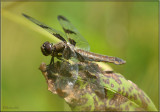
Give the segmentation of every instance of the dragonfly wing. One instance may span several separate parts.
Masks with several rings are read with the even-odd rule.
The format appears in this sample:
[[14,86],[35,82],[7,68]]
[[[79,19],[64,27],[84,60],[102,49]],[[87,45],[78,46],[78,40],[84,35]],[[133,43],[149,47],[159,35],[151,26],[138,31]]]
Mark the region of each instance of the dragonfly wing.
[[73,74],[76,75],[73,77],[78,77],[78,71],[79,69],[77,64],[75,64],[79,62],[77,58],[77,55],[74,49],[74,46],[70,44],[67,44],[64,49],[63,52],[62,57],[65,57],[63,58],[68,60],[69,58],[70,65],[74,65],[72,67],[72,71],[74,69],[73,73],[74,72]]
[[25,14],[21,14],[25,17],[26,17],[26,18],[34,23],[47,31],[62,41],[67,41],[63,38],[65,38],[65,34],[48,26],[31,17]]
[[79,32],[71,23],[69,20],[64,17],[60,15],[59,14],[58,19],[63,29],[67,36],[68,40],[71,44],[84,50],[89,51],[90,49],[90,47],[88,43],[85,39]]
[[[45,71],[49,72],[47,73],[49,74],[45,76],[52,78],[53,89],[51,90],[56,90],[55,94],[56,93],[63,97],[64,97],[69,100],[69,99],[73,99],[77,100],[81,98],[85,93],[89,93],[91,95],[97,96],[98,99],[103,99],[104,101],[105,95],[105,87],[100,84],[100,80],[99,79],[101,74],[100,70],[96,70],[100,68],[99,67],[91,63],[90,64],[84,63],[74,63],[72,64],[67,61],[60,61],[62,62],[57,62]],[[79,76],[75,77],[75,71],[78,70],[74,67],[78,65],[79,68],[78,75]],[[78,101],[74,103],[76,104],[74,105],[78,105],[79,102],[80,104],[80,101]],[[94,68],[94,72],[93,70]],[[48,79],[47,77],[46,79]],[[49,82],[48,80],[47,82]],[[86,98],[88,98],[87,96]]]

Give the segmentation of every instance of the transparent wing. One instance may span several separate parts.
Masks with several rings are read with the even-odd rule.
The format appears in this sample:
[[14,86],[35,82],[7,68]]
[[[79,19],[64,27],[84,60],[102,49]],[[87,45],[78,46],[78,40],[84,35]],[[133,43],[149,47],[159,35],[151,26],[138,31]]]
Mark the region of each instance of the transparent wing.
[[48,26],[31,17],[25,14],[21,14],[25,17],[26,17],[26,18],[34,23],[47,31],[59,39],[63,41],[67,41],[65,39],[65,34]]
[[[76,52],[74,50],[74,46],[70,44],[67,44],[64,49],[63,52],[62,56],[63,58],[68,60],[70,64],[71,65],[72,65],[70,69],[71,69],[74,75],[73,77],[76,78],[78,77],[78,72],[79,68],[77,64],[74,64],[80,62],[78,61]],[[65,68],[67,69],[66,66]]]
[[[100,85],[100,76],[102,75],[99,69],[99,67],[94,64],[90,63],[89,65],[86,63],[71,63],[67,61],[62,61],[64,62],[57,62],[52,65],[53,68],[49,68],[47,72],[52,74],[46,76],[52,76],[54,80],[52,84],[54,84],[55,89],[59,95],[63,96],[65,97],[74,95],[76,99],[77,98],[81,97],[83,93],[81,94],[79,94],[80,90],[84,89],[90,93],[97,94],[98,97],[103,98],[105,97],[105,90],[104,86]],[[78,65],[79,69],[77,78],[76,76],[75,78],[75,71],[78,70],[74,67]],[[94,68],[94,72],[93,70]],[[49,72],[50,71],[52,72]],[[76,92],[73,92],[74,91]]]
[[90,47],[88,43],[85,39],[79,32],[71,23],[71,22],[64,17],[59,15],[58,18],[59,21],[63,29],[67,36],[69,42],[73,45],[75,45],[75,46],[87,51],[91,50],[90,49]]

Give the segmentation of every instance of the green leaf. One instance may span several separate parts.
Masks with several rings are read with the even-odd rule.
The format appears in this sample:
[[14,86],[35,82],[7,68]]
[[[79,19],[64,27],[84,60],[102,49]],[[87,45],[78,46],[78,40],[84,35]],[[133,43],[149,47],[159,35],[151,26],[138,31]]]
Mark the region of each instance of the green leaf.
[[128,80],[125,79],[121,74],[112,72],[113,71],[104,71],[98,64],[92,63],[77,63],[79,68],[78,77],[79,78],[73,78],[74,74],[73,74],[75,70],[73,65],[72,65],[68,62],[62,61],[64,62],[57,62],[51,66],[46,66],[45,62],[41,64],[40,69],[45,77],[48,84],[48,90],[55,94],[57,94],[63,98],[64,98],[67,103],[68,103],[72,110],[77,111],[131,111],[155,111],[157,110],[152,102],[148,96],[132,82]]

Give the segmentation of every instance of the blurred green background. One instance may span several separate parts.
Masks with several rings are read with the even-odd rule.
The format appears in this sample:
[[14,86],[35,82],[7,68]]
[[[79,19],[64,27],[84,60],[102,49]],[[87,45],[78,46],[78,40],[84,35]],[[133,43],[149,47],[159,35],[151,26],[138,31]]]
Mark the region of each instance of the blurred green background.
[[139,86],[143,90],[146,92],[158,109],[158,101],[159,97],[158,92],[158,2],[2,2],[2,10],[1,17],[2,15],[1,38],[2,42],[1,47],[2,57],[1,66],[2,92],[1,106],[2,110],[37,111],[47,111],[52,110],[57,111],[70,110],[69,106],[65,102],[64,100],[57,95],[55,95],[48,91],[46,82],[39,69],[41,62],[49,63],[51,57],[47,57],[43,56],[40,50],[40,47],[46,40],[53,41],[47,37],[52,37],[47,33],[42,31],[42,29],[32,23],[22,16],[21,13],[25,13],[50,26],[61,31],[61,27],[57,19],[57,15],[61,14],[69,19],[85,38],[89,42],[92,52],[119,57],[127,61],[126,65],[119,65],[109,64],[115,71],[122,74],[126,79],[130,80]]

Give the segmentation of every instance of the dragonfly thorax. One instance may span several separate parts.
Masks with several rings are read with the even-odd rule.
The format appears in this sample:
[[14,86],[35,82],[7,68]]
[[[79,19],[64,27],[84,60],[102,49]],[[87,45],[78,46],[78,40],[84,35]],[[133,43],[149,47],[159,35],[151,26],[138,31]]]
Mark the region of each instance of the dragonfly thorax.
[[58,43],[53,46],[54,50],[54,53],[62,53],[65,47],[66,43],[62,42],[60,42]]

